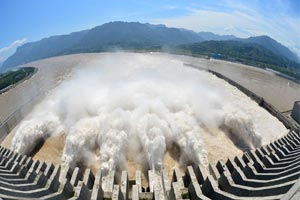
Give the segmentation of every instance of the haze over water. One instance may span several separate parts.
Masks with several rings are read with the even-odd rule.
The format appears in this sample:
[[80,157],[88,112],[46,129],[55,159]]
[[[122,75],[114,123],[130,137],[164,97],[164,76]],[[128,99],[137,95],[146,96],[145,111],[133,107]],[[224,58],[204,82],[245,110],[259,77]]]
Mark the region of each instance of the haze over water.
[[85,63],[80,63],[72,76],[52,91],[32,112],[18,127],[11,144],[12,149],[21,153],[29,153],[39,141],[63,132],[66,137],[65,145],[62,156],[62,162],[72,166],[82,163],[88,163],[92,160],[99,160],[95,156],[100,156],[100,167],[105,170],[118,168],[122,170],[126,168],[127,152],[141,152],[136,155],[151,168],[159,168],[163,166],[164,154],[176,145],[180,150],[178,162],[182,165],[189,163],[208,165],[206,146],[216,145],[223,146],[215,140],[203,141],[206,133],[218,138],[225,134],[234,144],[235,148],[248,149],[258,147],[271,141],[284,134],[286,129],[279,121],[241,92],[223,80],[207,72],[188,67],[178,58],[164,54],[106,53],[108,54],[96,54],[95,58]]

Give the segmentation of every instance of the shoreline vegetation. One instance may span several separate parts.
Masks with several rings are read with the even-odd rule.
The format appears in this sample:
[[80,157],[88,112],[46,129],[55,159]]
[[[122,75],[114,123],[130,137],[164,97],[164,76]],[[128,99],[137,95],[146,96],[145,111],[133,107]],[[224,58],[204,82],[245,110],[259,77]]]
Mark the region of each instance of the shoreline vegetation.
[[24,81],[30,78],[34,74],[37,72],[37,68],[31,67],[21,67],[23,68],[19,68],[13,69],[4,73],[0,74],[0,94],[4,93],[5,92],[19,84]]
[[[253,57],[245,56],[237,50],[236,51],[237,56],[236,57],[229,55],[232,51],[227,51],[230,53],[228,54],[224,50],[223,55],[217,51],[201,51],[193,50],[193,46],[185,45],[180,45],[173,49],[165,49],[161,47],[150,48],[145,50],[136,50],[133,52],[161,52],[187,56],[198,57],[209,59],[223,60],[234,63],[238,63],[246,65],[252,67],[260,68],[273,73],[277,76],[290,80],[296,83],[300,84],[300,64],[293,62],[291,67],[287,67],[287,65],[284,60],[280,60],[280,66],[274,64],[274,60],[270,63],[266,61],[262,61],[262,59],[256,59],[257,55]],[[274,57],[270,57],[269,60],[275,59],[279,59]],[[195,45],[194,43],[190,45]],[[211,41],[214,42],[216,41]],[[275,56],[277,55],[272,55]],[[283,58],[278,58],[281,59]],[[287,61],[290,62],[292,61]]]

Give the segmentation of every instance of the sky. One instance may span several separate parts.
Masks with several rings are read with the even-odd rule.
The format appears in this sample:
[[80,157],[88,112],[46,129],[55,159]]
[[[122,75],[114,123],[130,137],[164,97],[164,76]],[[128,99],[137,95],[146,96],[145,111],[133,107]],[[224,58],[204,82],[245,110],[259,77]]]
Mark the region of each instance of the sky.
[[234,35],[243,38],[251,36],[264,35],[268,35],[286,46],[299,55],[300,55],[300,0],[250,0],[252,1],[233,0],[155,0],[73,0],[0,0],[0,63],[15,52],[17,47],[27,42],[33,42],[54,35],[67,34],[71,32],[87,29],[112,21],[124,21],[160,24],[164,24],[170,27],[186,28],[197,32],[204,31],[209,31],[218,34]]

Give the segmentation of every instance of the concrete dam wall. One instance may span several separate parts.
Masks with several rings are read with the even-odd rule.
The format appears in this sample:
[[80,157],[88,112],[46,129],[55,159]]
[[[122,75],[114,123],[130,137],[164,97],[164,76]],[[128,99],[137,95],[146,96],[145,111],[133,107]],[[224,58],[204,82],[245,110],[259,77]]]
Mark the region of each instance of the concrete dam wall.
[[[268,112],[277,118],[289,129],[294,129],[292,130],[298,129],[300,128],[299,124],[295,121],[291,120],[288,118],[272,105],[264,100],[264,99],[246,88],[234,81],[230,79],[219,73],[212,70],[207,70],[212,73],[218,77],[223,79],[225,80],[232,85],[236,87],[241,91],[251,98],[253,100],[258,103],[261,107],[265,108]],[[292,115],[294,115],[298,117],[299,119],[299,111],[298,111],[300,107],[299,104],[299,102],[295,102],[295,104]]]
[[[245,152],[242,156],[237,156],[224,162],[220,161],[215,165],[211,164],[207,167],[200,166],[188,166],[184,174],[178,169],[174,169],[171,180],[165,170],[161,171],[148,170],[148,186],[143,188],[141,171],[135,171],[135,180],[128,180],[128,172],[122,171],[121,177],[117,176],[115,171],[111,171],[105,177],[100,170],[94,175],[90,169],[72,168],[60,165],[56,165],[33,159],[29,156],[18,154],[4,147],[0,147],[0,198],[7,199],[134,199],[250,199],[299,199],[300,169],[300,138],[299,125],[285,116],[274,107],[259,96],[235,82],[216,72],[208,70],[212,73],[233,85],[246,94],[280,120],[286,127],[292,129],[287,135],[269,144],[250,151]],[[35,98],[23,105],[1,124],[1,141],[15,127],[32,108],[40,98]]]
[[142,188],[141,183],[141,172],[136,170],[136,179],[129,182],[126,170],[122,172],[120,184],[117,184],[114,170],[110,171],[109,174],[103,177],[100,170],[95,176],[89,168],[83,172],[77,167],[73,169],[59,165],[47,164],[43,161],[35,160],[25,155],[21,155],[2,147],[0,149],[0,197],[4,199],[131,199],[135,200],[140,199],[253,199],[297,199],[300,173],[299,161],[300,143],[300,136],[299,132],[291,131],[288,135],[260,148],[247,152],[241,157],[236,157],[233,159],[228,159],[226,163],[220,161],[215,165],[209,165],[208,169],[201,166],[188,166],[184,175],[179,170],[175,169],[173,173],[172,180],[168,180],[168,175],[163,171],[160,172],[151,170],[148,171],[149,179],[149,188]]

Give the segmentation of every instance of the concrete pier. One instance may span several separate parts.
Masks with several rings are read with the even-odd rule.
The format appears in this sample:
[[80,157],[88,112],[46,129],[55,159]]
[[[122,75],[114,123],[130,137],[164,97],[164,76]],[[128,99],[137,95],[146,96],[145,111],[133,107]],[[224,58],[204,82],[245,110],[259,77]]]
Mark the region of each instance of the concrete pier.
[[295,102],[293,108],[291,116],[299,125],[300,123],[300,101],[296,101],[298,102]]
[[[0,146],[0,199],[81,199],[85,200],[110,199],[130,199],[134,200],[143,199],[171,199],[208,199],[269,200],[279,199],[286,200],[294,200],[299,199],[300,195],[300,130],[283,115],[260,97],[234,82],[227,79],[218,73],[213,73],[223,78],[240,89],[285,124],[285,126],[291,129],[287,135],[274,141],[269,144],[247,152],[225,162],[219,161],[216,165],[210,164],[206,167],[201,165],[197,166],[187,166],[184,174],[178,169],[174,169],[171,181],[165,171],[148,170],[148,179],[149,191],[142,188],[142,175],[141,171],[136,171],[135,180],[128,180],[128,175],[126,171],[121,172],[121,177],[116,177],[115,170],[103,175],[100,169],[97,174],[93,174],[90,169],[81,170],[77,167],[73,169],[65,166],[56,165],[33,159],[27,155],[22,155]],[[13,118],[5,124],[0,127],[0,136],[4,135],[20,120],[17,114],[18,120]],[[296,101],[292,114],[293,119],[299,122],[300,103]]]
[[178,169],[174,169],[172,180],[169,180],[165,170],[158,171],[154,170],[148,170],[150,191],[142,191],[141,174],[140,170],[136,172],[136,178],[133,182],[129,184],[127,172],[123,171],[120,178],[120,183],[116,182],[117,178],[113,170],[103,177],[100,169],[95,176],[88,168],[81,175],[81,170],[77,167],[73,170],[68,167],[50,164],[21,155],[11,151],[3,147],[0,147],[0,198],[5,199],[101,199],[130,199],[134,200],[141,199],[244,199],[285,199],[295,199],[299,196],[300,160],[300,134],[298,129],[290,132],[285,136],[265,146],[244,153],[243,156],[229,159],[225,162],[220,161],[215,165],[210,164],[207,168],[201,165],[197,166],[188,166],[183,175]]

